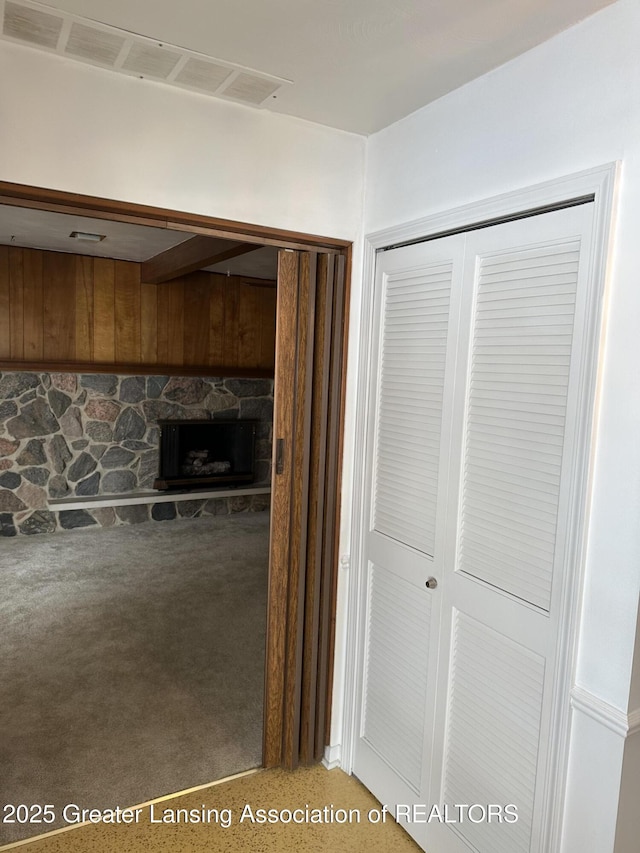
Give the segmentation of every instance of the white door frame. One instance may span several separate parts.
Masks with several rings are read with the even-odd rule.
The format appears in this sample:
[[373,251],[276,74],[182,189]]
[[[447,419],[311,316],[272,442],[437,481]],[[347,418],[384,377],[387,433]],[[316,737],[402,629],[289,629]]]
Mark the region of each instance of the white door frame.
[[598,391],[604,333],[602,322],[613,233],[612,224],[620,163],[610,163],[598,167],[497,196],[367,235],[364,240],[363,288],[358,364],[351,529],[350,575],[346,619],[346,658],[344,674],[344,709],[340,764],[346,772],[351,773],[357,736],[356,725],[359,697],[358,684],[363,662],[359,655],[359,640],[363,626],[361,589],[365,580],[364,539],[366,533],[365,496],[366,423],[370,405],[370,382],[373,321],[373,290],[377,250],[503,219],[555,208],[579,199],[594,198],[594,235],[592,256],[587,259],[590,266],[589,316],[585,331],[585,365],[579,393],[579,410],[593,413],[592,417],[579,426],[571,487],[571,507],[566,556],[567,573],[561,599],[562,625],[558,650],[551,746],[542,834],[548,850],[559,850],[570,733],[570,696],[574,681],[593,464],[598,408]]

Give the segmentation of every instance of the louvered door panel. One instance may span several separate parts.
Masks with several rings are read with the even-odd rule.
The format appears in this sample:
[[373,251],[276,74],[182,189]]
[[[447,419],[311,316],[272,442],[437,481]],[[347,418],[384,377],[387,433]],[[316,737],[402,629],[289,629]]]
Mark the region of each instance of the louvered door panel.
[[545,666],[542,658],[463,613],[455,612],[444,772],[444,803],[516,805],[518,819],[515,823],[475,822],[482,814],[479,810],[455,826],[456,830],[474,850],[484,853],[528,853],[530,846],[539,744]]
[[[441,498],[447,487],[441,471],[447,466],[448,443],[440,440],[451,420],[457,325],[449,320],[459,309],[464,253],[464,235],[454,235],[441,240],[382,252],[378,257],[374,287],[372,327],[374,331],[369,360],[368,394],[371,402],[366,425],[367,447],[365,469],[366,508],[365,559],[367,582],[360,603],[365,617],[358,636],[362,653],[362,679],[358,683],[358,733],[354,758],[354,773],[384,804],[426,802],[424,790],[434,752],[432,719],[436,692],[440,614],[439,599],[424,581],[441,571],[443,530],[446,519]],[[414,836],[418,825],[406,827]]]
[[414,585],[392,572],[378,565],[371,565],[370,569],[364,710],[364,739],[417,793],[422,771],[422,746],[424,725],[428,651],[431,611],[431,599],[428,595],[417,596]]
[[373,529],[432,556],[434,548],[443,391],[452,270],[452,263],[443,263],[417,270],[389,275],[385,278],[381,315],[380,363],[375,457],[375,483],[373,501]]
[[468,392],[458,569],[544,609],[549,608],[555,553],[557,519],[580,245],[578,241],[516,252],[484,256],[479,263]]

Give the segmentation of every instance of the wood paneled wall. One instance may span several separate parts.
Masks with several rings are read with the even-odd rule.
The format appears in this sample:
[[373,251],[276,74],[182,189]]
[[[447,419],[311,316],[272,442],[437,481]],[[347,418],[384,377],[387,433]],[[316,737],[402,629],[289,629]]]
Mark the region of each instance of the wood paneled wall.
[[270,375],[274,365],[276,293],[275,283],[199,271],[160,285],[147,284],[140,281],[140,265],[136,263],[0,245],[0,361],[36,363],[45,368],[60,364],[101,365],[156,368],[172,367],[175,374],[181,369],[205,368],[209,376],[219,372],[214,368],[224,367],[227,376],[233,368],[240,374]]

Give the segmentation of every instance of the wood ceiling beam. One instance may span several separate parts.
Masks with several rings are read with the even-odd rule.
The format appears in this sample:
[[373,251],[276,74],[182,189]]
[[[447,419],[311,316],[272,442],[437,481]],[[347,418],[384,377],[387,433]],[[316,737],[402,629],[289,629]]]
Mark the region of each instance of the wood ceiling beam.
[[197,235],[143,262],[141,266],[141,280],[146,283],[159,284],[217,263],[237,257],[262,247],[252,243],[234,242],[214,237]]

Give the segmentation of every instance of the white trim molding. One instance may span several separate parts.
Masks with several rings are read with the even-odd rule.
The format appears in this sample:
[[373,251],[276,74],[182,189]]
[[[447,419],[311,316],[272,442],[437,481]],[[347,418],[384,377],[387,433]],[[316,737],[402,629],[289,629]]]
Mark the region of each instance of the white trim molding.
[[626,713],[584,688],[576,685],[571,691],[570,700],[572,709],[579,711],[607,728],[622,738],[626,738],[640,729],[640,709],[630,714]]
[[326,769],[331,770],[341,766],[341,753],[342,751],[340,743],[336,745],[328,746],[325,747],[325,753],[322,762],[323,765]]
[[491,198],[470,203],[461,207],[439,213],[371,233],[365,237],[365,265],[368,252],[422,239],[430,238],[453,230],[488,224],[496,220],[546,208],[563,205],[572,200],[592,196],[600,204],[604,204],[605,226],[610,222],[614,190],[619,163],[611,163],[562,177],[522,189],[498,195]]

